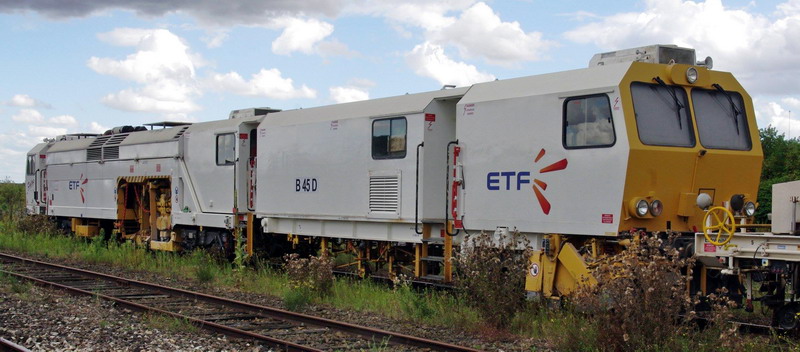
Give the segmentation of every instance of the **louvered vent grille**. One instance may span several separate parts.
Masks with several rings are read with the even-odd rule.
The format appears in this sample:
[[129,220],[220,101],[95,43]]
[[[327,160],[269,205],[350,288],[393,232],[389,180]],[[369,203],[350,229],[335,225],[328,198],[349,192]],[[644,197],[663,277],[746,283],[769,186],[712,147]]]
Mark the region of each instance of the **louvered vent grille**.
[[399,205],[399,176],[370,176],[369,204],[370,212],[387,213],[397,213]]
[[183,135],[185,131],[189,128],[189,126],[185,126],[181,128],[180,129],[173,138],[173,139],[177,139],[182,135]]
[[101,148],[88,148],[87,151],[86,157],[87,161],[92,161],[101,160],[102,153],[101,152]]
[[116,135],[113,135],[105,144],[105,146],[115,145],[119,145],[128,135],[129,134],[120,134]]
[[119,159],[119,146],[114,146],[110,147],[104,147],[103,150],[103,158],[104,160],[115,159]]
[[97,137],[89,146],[89,148],[102,146],[111,136],[100,136],[102,137]]

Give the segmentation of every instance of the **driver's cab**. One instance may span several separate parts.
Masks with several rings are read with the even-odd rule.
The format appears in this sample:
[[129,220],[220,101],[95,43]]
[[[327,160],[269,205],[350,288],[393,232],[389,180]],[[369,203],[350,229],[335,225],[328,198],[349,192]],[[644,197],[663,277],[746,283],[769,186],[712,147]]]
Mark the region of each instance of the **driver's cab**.
[[49,148],[50,144],[46,143],[40,143],[35,146],[27,153],[26,158],[25,190],[26,194],[26,214],[30,215],[37,214],[46,214],[48,202],[46,161],[46,152]]

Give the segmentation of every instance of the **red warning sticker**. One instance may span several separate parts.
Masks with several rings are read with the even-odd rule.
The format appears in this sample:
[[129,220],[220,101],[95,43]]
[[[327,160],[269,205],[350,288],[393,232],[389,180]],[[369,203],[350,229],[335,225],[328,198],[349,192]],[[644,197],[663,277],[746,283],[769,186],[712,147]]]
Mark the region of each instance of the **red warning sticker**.
[[704,243],[704,252],[711,253],[712,253],[716,252],[717,246],[711,243]]
[[602,223],[605,224],[613,224],[613,214],[602,214]]
[[435,121],[436,117],[436,115],[431,113],[426,113],[425,116],[425,121]]

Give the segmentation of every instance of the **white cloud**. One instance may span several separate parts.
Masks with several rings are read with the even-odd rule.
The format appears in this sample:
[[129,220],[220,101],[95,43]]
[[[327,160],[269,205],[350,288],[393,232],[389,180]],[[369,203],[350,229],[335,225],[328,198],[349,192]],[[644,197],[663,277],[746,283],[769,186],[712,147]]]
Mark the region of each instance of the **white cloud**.
[[408,25],[425,29],[426,30],[437,30],[453,23],[455,19],[447,14],[456,11],[462,11],[475,4],[475,0],[448,0],[440,1],[418,0],[366,0],[368,1],[354,2],[344,10],[351,13],[372,15],[386,18],[391,22],[401,25]]
[[800,99],[793,97],[785,97],[775,100],[770,99],[766,100],[755,98],[754,103],[756,112],[758,127],[763,128],[770,126],[774,127],[788,138],[796,138],[800,137]]
[[69,129],[61,127],[43,126],[28,126],[29,135],[33,137],[33,140],[40,141],[44,138],[52,138],[61,135],[67,134],[68,130]]
[[44,118],[42,114],[38,111],[33,109],[21,109],[18,114],[12,115],[12,120],[17,122],[31,124],[41,124],[44,122]]
[[258,73],[254,74],[250,80],[245,80],[242,76],[235,72],[231,72],[224,74],[213,74],[207,82],[208,87],[215,90],[231,92],[235,94],[249,96],[261,96],[276,99],[316,98],[316,91],[307,87],[306,85],[296,88],[291,78],[283,78],[281,72],[277,69],[261,69]]
[[87,64],[90,68],[99,73],[138,83],[139,87],[126,89],[119,92],[106,95],[102,100],[106,104],[120,110],[164,113],[191,112],[201,108],[192,100],[201,94],[196,81],[195,68],[202,63],[197,60],[198,55],[192,54],[182,39],[165,29],[149,29],[119,28],[110,32],[97,35],[102,40],[115,45],[136,47],[137,51],[122,60],[94,57],[90,58]]
[[99,122],[92,121],[89,125],[89,132],[92,133],[101,134],[110,129],[110,128],[104,126],[98,123]]
[[490,64],[508,66],[519,62],[540,60],[544,51],[556,44],[542,38],[542,32],[525,32],[518,22],[504,22],[487,4],[480,2],[465,10],[457,20],[446,26],[432,32],[428,35],[434,43],[445,45],[450,44],[458,48],[461,57],[466,58],[483,57]]
[[32,107],[36,106],[36,103],[34,99],[29,96],[25,94],[18,94],[13,96],[11,100],[9,101],[8,105],[20,107]]
[[525,32],[519,22],[504,22],[487,3],[470,0],[429,1],[419,0],[407,0],[385,1],[373,0],[355,4],[346,10],[354,13],[385,17],[397,28],[400,35],[406,37],[411,36],[402,26],[407,26],[421,28],[426,41],[440,46],[444,48],[455,47],[462,59],[480,58],[493,65],[510,66],[526,61],[542,60],[545,52],[555,45],[553,41],[545,40],[541,32]]
[[[146,112],[158,112],[164,114],[180,112],[190,112],[199,110],[201,108],[191,100],[171,99],[161,99],[154,97],[151,93],[147,93],[140,90],[127,89],[116,93],[109,94],[102,98],[103,103],[113,108],[125,111]],[[169,91],[164,92],[169,94]]]
[[415,47],[411,52],[406,55],[406,60],[409,65],[418,75],[433,78],[443,85],[452,84],[458,86],[464,86],[495,79],[493,75],[479,71],[475,66],[461,62],[457,62],[447,57],[442,46],[426,42]]
[[604,50],[611,50],[660,43],[670,43],[697,49],[698,58],[709,56],[714,57],[715,69],[734,72],[748,89],[753,93],[775,94],[800,93],[800,81],[794,78],[800,75],[800,68],[797,64],[800,58],[800,6],[795,0],[777,6],[773,17],[748,12],[742,9],[725,8],[720,0],[708,0],[701,2],[674,0],[646,0],[644,11],[615,14],[565,33],[565,37],[577,43],[596,44]]
[[37,100],[26,94],[15,94],[10,100],[6,102],[6,105],[10,106],[31,108],[36,107],[51,108],[50,104]]
[[58,115],[60,116],[56,116],[49,119],[47,120],[52,124],[61,125],[72,126],[76,126],[78,123],[76,119],[73,116],[69,115]]
[[366,100],[369,99],[369,92],[364,89],[352,86],[338,86],[336,87],[331,87],[329,91],[331,99],[337,103],[343,103]]
[[272,42],[272,52],[279,55],[288,55],[295,51],[307,54],[313,54],[316,50],[316,45],[324,39],[333,33],[334,28],[331,24],[314,19],[310,19],[290,18],[289,17],[276,20],[276,25],[284,28],[279,37]]
[[206,44],[207,48],[216,48],[220,47],[223,43],[229,36],[228,30],[217,30],[213,31],[209,31],[205,36],[201,37],[201,39]]
[[347,45],[338,41],[334,39],[334,40],[323,41],[319,43],[316,47],[316,52],[323,57],[330,56],[355,57],[360,55],[358,52],[350,50]]

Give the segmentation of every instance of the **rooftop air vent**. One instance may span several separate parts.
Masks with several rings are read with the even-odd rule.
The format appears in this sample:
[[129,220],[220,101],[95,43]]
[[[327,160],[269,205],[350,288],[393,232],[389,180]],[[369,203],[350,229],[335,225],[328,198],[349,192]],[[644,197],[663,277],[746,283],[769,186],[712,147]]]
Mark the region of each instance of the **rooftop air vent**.
[[597,54],[593,56],[589,63],[589,67],[600,66],[618,63],[641,62],[664,64],[676,63],[677,64],[700,65],[705,65],[711,62],[711,58],[707,58],[705,62],[697,63],[695,50],[690,48],[684,48],[673,45],[651,45],[642,47],[621,50]]

